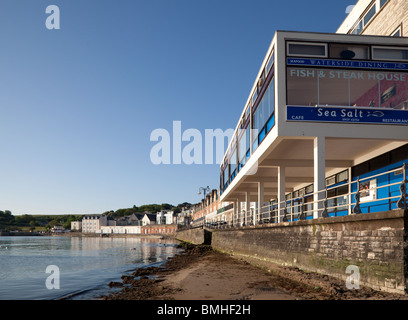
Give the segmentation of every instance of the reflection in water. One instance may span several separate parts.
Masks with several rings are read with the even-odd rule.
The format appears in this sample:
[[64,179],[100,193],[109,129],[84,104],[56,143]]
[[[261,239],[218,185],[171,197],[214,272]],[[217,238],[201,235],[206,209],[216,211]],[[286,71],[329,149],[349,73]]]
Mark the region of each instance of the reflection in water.
[[[83,294],[75,297],[80,298],[91,299],[96,297],[95,289],[106,290],[108,281],[121,281],[120,278],[124,273],[132,271],[139,267],[163,263],[169,257],[174,255],[178,251],[175,240],[167,240],[156,238],[120,238],[112,237],[108,238],[92,237],[0,237],[0,299],[56,299],[70,295]],[[49,265],[55,265],[59,268],[61,285],[59,290],[48,290],[45,286],[45,281],[49,275],[44,272]],[[88,292],[85,296],[83,292]]]

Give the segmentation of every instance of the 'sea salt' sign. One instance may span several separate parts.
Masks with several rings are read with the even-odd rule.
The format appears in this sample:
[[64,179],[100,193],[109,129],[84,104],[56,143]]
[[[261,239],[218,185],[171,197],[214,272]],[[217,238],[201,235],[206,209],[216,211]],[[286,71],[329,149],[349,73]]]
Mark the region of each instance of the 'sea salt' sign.
[[287,106],[287,121],[314,122],[358,123],[379,124],[408,125],[408,110],[383,109],[350,107],[340,107],[318,106],[313,107],[305,106]]

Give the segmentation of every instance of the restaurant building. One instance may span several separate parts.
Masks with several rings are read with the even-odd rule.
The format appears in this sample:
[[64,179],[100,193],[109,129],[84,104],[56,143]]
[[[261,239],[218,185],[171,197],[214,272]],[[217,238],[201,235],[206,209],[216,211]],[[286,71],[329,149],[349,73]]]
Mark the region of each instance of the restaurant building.
[[[372,35],[382,23],[380,14],[387,18],[392,10],[401,10],[396,4],[404,7],[406,2],[396,0],[378,1],[359,1],[343,23],[336,34],[280,31],[276,32],[252,87],[220,167],[220,201],[235,203],[234,224],[241,225],[287,221],[392,210],[406,206],[406,164],[408,160],[408,39],[390,33],[399,30],[403,35],[405,16],[400,17],[401,21],[387,21],[389,26],[380,28],[387,36]],[[240,210],[242,201],[248,209],[251,203],[256,203],[256,210]],[[356,30],[361,20],[361,29]]]

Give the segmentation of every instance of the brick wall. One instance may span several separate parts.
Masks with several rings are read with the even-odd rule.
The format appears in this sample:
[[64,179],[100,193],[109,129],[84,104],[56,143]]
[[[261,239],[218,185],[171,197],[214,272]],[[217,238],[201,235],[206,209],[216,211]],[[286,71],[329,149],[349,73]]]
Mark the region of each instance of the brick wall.
[[294,266],[310,271],[331,275],[345,280],[350,275],[345,272],[349,264],[359,267],[360,277],[360,284],[387,291],[403,293],[406,287],[405,264],[406,260],[404,248],[405,240],[405,215],[401,209],[389,212],[364,214],[285,223],[212,231],[212,244],[215,249],[232,253],[236,255],[248,256],[276,263]]
[[396,30],[402,22],[402,28],[403,36],[408,36],[408,0],[390,0],[381,10],[376,17],[367,25],[362,34],[367,35],[383,35],[388,36]]

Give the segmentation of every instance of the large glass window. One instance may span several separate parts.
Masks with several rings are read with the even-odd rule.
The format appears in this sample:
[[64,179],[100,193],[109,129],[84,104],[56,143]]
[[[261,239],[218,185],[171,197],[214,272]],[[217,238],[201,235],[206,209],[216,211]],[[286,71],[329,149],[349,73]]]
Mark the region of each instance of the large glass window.
[[345,106],[370,107],[382,107],[408,110],[408,74],[402,72],[380,71],[368,71],[336,69],[299,68],[287,67],[287,103],[290,105],[300,105],[307,106],[322,105]]
[[267,89],[254,113],[253,118],[253,128],[260,132],[274,111],[274,78],[272,78]]
[[248,151],[250,147],[250,141],[249,143],[250,135],[250,128],[249,125],[246,129],[242,129],[241,135],[239,139],[238,146],[238,156],[239,162],[241,165],[245,164],[247,156]]
[[234,178],[236,174],[237,162],[237,155],[236,148],[233,152],[229,161],[230,165],[231,178],[233,179]]

